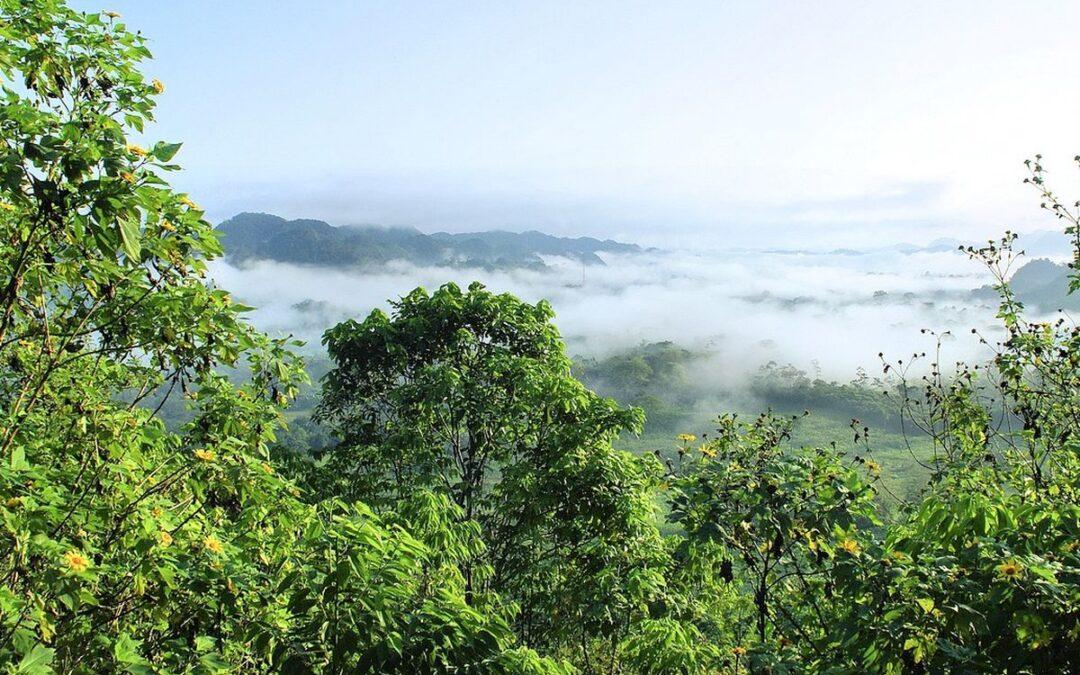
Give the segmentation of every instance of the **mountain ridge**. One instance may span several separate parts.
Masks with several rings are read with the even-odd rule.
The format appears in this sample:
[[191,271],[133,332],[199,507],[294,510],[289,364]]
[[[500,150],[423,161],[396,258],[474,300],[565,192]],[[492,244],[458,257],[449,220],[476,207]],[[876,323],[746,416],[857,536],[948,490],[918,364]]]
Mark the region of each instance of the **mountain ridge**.
[[317,219],[287,219],[268,213],[243,212],[220,223],[217,228],[228,258],[239,262],[262,259],[299,264],[366,269],[381,267],[397,259],[417,264],[492,269],[548,269],[542,256],[559,256],[579,261],[585,265],[605,265],[599,253],[637,253],[644,250],[637,245],[588,237],[560,237],[533,230],[518,233],[504,230],[464,233],[437,232],[426,234],[414,228],[377,226],[335,226]]

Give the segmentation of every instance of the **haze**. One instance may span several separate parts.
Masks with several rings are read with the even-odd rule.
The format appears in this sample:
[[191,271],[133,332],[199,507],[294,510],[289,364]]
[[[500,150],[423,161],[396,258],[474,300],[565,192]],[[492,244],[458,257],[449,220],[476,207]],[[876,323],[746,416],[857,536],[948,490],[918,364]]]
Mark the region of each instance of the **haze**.
[[[1022,184],[1022,159],[1040,150],[1066,161],[1080,146],[1080,93],[1073,85],[1080,5],[1069,2],[745,3],[505,2],[117,2],[109,6],[149,36],[156,57],[147,70],[167,84],[152,137],[185,141],[177,184],[196,195],[216,221],[245,209],[345,223],[367,222],[455,230],[539,228],[552,233],[610,236],[648,244],[847,245],[953,236],[967,238],[1045,226]],[[102,9],[97,1],[76,3],[82,10]]]

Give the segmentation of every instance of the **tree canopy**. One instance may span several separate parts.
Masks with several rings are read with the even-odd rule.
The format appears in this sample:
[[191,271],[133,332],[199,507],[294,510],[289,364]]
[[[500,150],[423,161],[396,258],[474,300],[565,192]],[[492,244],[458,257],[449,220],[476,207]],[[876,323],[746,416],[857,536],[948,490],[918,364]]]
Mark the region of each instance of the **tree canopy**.
[[650,568],[664,557],[651,494],[660,476],[658,463],[612,449],[611,442],[619,433],[639,430],[641,411],[626,409],[589,391],[573,377],[548,303],[529,305],[507,294],[497,295],[474,283],[466,292],[449,283],[431,294],[419,289],[394,304],[392,317],[376,309],[363,323],[346,321],[327,332],[324,341],[336,367],[326,375],[319,415],[341,438],[313,483],[335,495],[361,496],[388,510],[417,490],[431,490],[447,495],[478,528],[487,548],[482,567],[465,567],[469,593],[491,588],[520,604],[519,631],[530,644],[578,644],[582,637],[616,639],[662,587],[662,576]]
[[[307,433],[284,434],[287,408],[307,379],[293,341],[264,336],[245,319],[247,309],[206,276],[207,262],[222,253],[218,236],[194,200],[168,185],[180,144],[143,141],[164,84],[141,74],[148,47],[115,13],[79,13],[57,0],[0,0],[0,669],[12,673],[190,672],[407,673],[1075,672],[1080,646],[1080,328],[1067,316],[1033,320],[1009,282],[1014,234],[965,253],[987,265],[1000,301],[1001,338],[983,337],[995,354],[987,364],[885,363],[885,395],[860,398],[863,409],[929,443],[922,489],[883,509],[880,494],[889,490],[875,456],[873,425],[852,421],[853,446],[802,447],[792,441],[801,416],[720,414],[711,436],[678,435],[677,463],[618,449],[642,427],[643,413],[596,394],[574,376],[548,302],[531,303],[475,285],[414,291],[382,311],[332,327],[323,339],[333,365],[322,381],[318,418],[334,435],[308,448]],[[642,387],[679,388],[689,355],[664,344],[587,368]],[[1049,191],[1038,155],[1026,179],[1075,245],[1067,285],[1080,289],[1080,210]],[[834,405],[852,391],[798,375],[798,394]],[[185,407],[184,422],[166,426],[160,413],[166,404]],[[783,386],[788,374],[768,371],[765,386]]]
[[[148,123],[164,84],[143,78],[136,65],[149,55],[142,37],[128,31],[116,14],[80,14],[54,0],[0,2],[0,141],[0,266],[3,270],[0,330],[0,664],[14,672],[345,671],[415,672],[445,669],[557,673],[563,667],[520,647],[509,625],[512,609],[495,598],[466,602],[456,563],[483,550],[472,529],[459,525],[455,506],[439,496],[414,493],[410,505],[386,522],[359,502],[304,503],[296,486],[271,463],[267,448],[282,423],[281,411],[305,376],[287,343],[260,335],[242,318],[246,310],[205,278],[205,262],[221,252],[216,235],[197,205],[165,182],[179,144],[160,142],[142,148],[127,138]],[[144,402],[153,390],[187,398],[191,416],[183,428],[170,432]],[[220,369],[239,368],[246,376],[237,384]]]

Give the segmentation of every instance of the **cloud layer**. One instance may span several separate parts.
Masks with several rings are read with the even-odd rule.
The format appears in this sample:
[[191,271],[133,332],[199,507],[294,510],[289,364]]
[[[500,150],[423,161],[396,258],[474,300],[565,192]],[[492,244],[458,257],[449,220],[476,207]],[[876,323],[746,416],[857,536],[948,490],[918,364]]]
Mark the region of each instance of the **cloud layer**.
[[451,280],[463,286],[477,279],[493,290],[510,292],[531,302],[548,298],[556,312],[556,321],[573,354],[602,355],[646,341],[669,340],[714,354],[715,375],[729,381],[771,360],[820,369],[828,377],[848,380],[859,366],[874,371],[879,351],[898,359],[933,347],[921,328],[955,332],[946,361],[977,357],[980,350],[969,329],[993,330],[993,308],[970,299],[969,292],[987,282],[986,271],[955,252],[901,254],[893,251],[858,255],[717,250],[661,252],[605,257],[607,266],[584,268],[569,260],[548,259],[552,271],[491,271],[392,264],[379,273],[365,274],[260,261],[240,267],[219,260],[210,267],[216,282],[256,308],[251,320],[271,333],[292,333],[317,346],[322,330],[347,317],[358,318],[421,285],[431,290]]

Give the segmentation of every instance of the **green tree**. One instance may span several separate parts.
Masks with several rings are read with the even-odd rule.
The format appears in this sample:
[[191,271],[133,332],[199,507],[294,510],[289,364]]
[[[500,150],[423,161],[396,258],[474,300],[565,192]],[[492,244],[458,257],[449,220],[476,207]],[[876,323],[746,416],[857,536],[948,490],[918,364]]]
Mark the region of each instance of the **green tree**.
[[[126,137],[145,128],[163,84],[143,77],[137,67],[149,54],[142,37],[128,31],[115,13],[79,14],[56,0],[0,0],[0,496],[0,668],[8,672],[263,672],[280,669],[304,672],[412,672],[455,669],[473,672],[562,672],[563,667],[520,647],[507,622],[510,608],[493,595],[466,605],[463,582],[447,576],[459,560],[480,554],[482,542],[459,526],[452,506],[432,499],[383,522],[360,504],[307,504],[270,461],[267,450],[282,422],[281,410],[305,376],[287,343],[256,333],[243,319],[244,309],[204,278],[205,263],[222,251],[212,228],[190,197],[172,191],[164,178],[180,145],[161,142],[141,148]],[[183,394],[188,403],[187,423],[170,432],[147,403],[155,391],[159,402]],[[233,381],[219,369],[244,373]]]
[[788,445],[795,419],[765,414],[746,424],[729,415],[719,419],[717,436],[697,446],[697,458],[676,481],[672,494],[670,518],[684,531],[682,558],[703,558],[719,568],[712,582],[734,584],[747,602],[727,604],[729,627],[730,660],[736,667],[792,665],[807,657],[789,646],[801,646],[808,655],[821,655],[827,642],[828,624],[835,619],[840,598],[827,599],[827,580],[837,559],[860,556],[863,547],[859,525],[874,523],[874,490],[869,482],[832,449],[793,448]]
[[[744,600],[728,638],[745,639],[747,622],[754,626],[754,639],[732,648],[732,654],[752,668],[799,669],[814,672],[1073,672],[1080,650],[1080,329],[1065,317],[1050,321],[1030,320],[1007,282],[1017,256],[1012,247],[1016,235],[1008,234],[1001,241],[965,251],[987,265],[996,280],[1003,331],[991,363],[948,370],[934,361],[916,381],[907,381],[913,364],[886,365],[892,390],[901,394],[899,414],[907,428],[919,429],[931,446],[930,479],[919,496],[901,505],[886,523],[878,523],[871,489],[880,479],[865,430],[855,431],[861,453],[850,457],[834,448],[781,448],[790,431],[789,422],[767,415],[747,426],[722,417],[719,439],[701,445],[702,459],[676,480],[671,517],[685,529],[684,556],[700,570],[720,559],[721,575]],[[1040,191],[1044,207],[1062,220],[1075,246],[1070,286],[1080,288],[1080,202],[1068,208],[1045,187],[1040,158],[1034,159],[1028,181]],[[692,641],[674,655],[683,659],[701,646]],[[700,613],[689,616],[696,626],[709,627]],[[694,545],[704,539],[720,546],[719,550]],[[665,648],[687,642],[687,631]]]
[[462,510],[464,519],[478,522],[487,550],[481,563],[463,565],[468,596],[493,588],[521,605],[517,629],[528,644],[574,646],[586,668],[595,656],[592,642],[599,637],[613,647],[663,584],[656,563],[664,559],[650,494],[658,476],[657,463],[614,450],[610,443],[619,433],[639,430],[642,415],[593,394],[574,379],[547,302],[530,305],[507,294],[496,295],[473,283],[466,293],[449,283],[430,295],[419,288],[393,305],[393,317],[376,310],[364,322],[347,321],[329,330],[323,339],[336,366],[324,379],[324,396],[317,413],[340,438],[318,479],[333,495],[362,496],[390,511],[416,490],[431,489],[446,495]]
[[[995,357],[987,367],[961,367],[947,378],[935,362],[903,409],[933,439],[933,478],[923,497],[906,508],[866,559],[848,562],[836,579],[840,588],[855,601],[856,611],[841,624],[843,649],[862,656],[863,668],[879,671],[920,670],[935,672],[964,669],[985,672],[1072,672],[1080,660],[1080,446],[1080,329],[1064,317],[1051,321],[1030,320],[1007,282],[1018,256],[1011,232],[999,242],[965,249],[970,256],[985,263],[997,281],[1003,337],[995,346]],[[1074,244],[1071,290],[1080,288],[1080,203],[1067,208],[1045,185],[1040,156],[1031,161],[1028,182],[1038,189],[1045,208],[1062,221]]]

